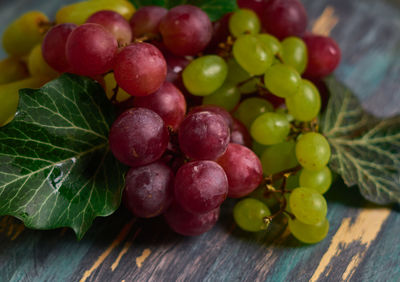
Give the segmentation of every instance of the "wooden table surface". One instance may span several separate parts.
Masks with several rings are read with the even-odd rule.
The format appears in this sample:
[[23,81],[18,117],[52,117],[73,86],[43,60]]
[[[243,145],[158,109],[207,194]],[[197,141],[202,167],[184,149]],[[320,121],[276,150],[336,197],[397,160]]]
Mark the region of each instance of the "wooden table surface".
[[[71,230],[34,231],[25,229],[21,223],[9,217],[0,217],[0,281],[202,281],[360,281],[400,281],[400,209],[398,205],[390,207],[378,207],[364,201],[356,188],[347,188],[338,180],[327,195],[329,209],[328,216],[331,226],[328,237],[317,245],[304,245],[295,240],[288,232],[283,222],[275,222],[267,232],[248,234],[235,227],[231,214],[232,202],[228,201],[223,207],[221,217],[216,227],[200,237],[187,238],[174,234],[161,219],[143,220],[132,218],[125,210],[120,210],[111,217],[97,219],[82,241],[77,242]],[[306,0],[305,4],[310,18],[310,28],[328,31],[333,28],[331,34],[339,43],[343,51],[343,59],[336,75],[355,91],[363,101],[366,107],[377,115],[389,115],[400,112],[400,1],[358,0]],[[52,16],[59,7],[72,0],[0,0],[0,34],[12,19],[28,10],[39,9]]]

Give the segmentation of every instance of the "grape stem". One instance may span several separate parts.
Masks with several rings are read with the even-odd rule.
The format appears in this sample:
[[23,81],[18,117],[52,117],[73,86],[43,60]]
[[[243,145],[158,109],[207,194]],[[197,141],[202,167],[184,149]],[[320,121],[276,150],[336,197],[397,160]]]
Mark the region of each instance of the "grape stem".
[[143,42],[155,40],[156,41],[160,41],[161,39],[161,37],[157,34],[145,34],[145,35],[133,39],[133,42],[137,43],[141,43]]
[[[271,185],[277,181],[283,178],[285,179],[292,175],[296,174],[296,173],[302,169],[302,168],[300,165],[293,168],[285,170],[275,174],[269,176],[264,179],[268,182],[266,183]],[[284,189],[286,188],[286,184],[285,182],[285,187],[283,187]],[[281,186],[281,191],[282,189],[282,184]]]
[[45,35],[48,31],[48,30],[56,25],[56,23],[54,22],[45,21],[41,21],[40,23],[39,21],[38,27],[39,25],[39,30],[42,35]]
[[218,55],[223,58],[227,58],[231,57],[232,52],[232,48],[235,41],[232,37],[233,36],[228,36],[226,41],[224,42],[219,43],[218,46],[219,50],[217,52]]
[[117,101],[117,95],[119,90],[119,86],[118,83],[115,87],[115,88],[112,89],[113,93],[113,96],[112,96],[110,101],[113,103],[116,103]]
[[237,88],[238,86],[238,88],[242,86],[248,82],[255,78],[255,76],[252,76],[247,79],[238,83],[236,86]]
[[[280,199],[277,200],[280,202],[280,207],[278,211],[271,215],[264,218],[264,222],[267,224],[271,223],[273,219],[280,215],[280,214],[285,213],[293,219],[296,217],[291,213],[287,211],[286,210],[287,204],[287,200],[284,196],[285,193],[290,193],[291,191],[286,190],[287,179],[292,175],[296,174],[297,172],[301,170],[301,166],[297,166],[297,167],[280,172],[272,175],[266,178],[266,187],[268,191],[269,192],[276,193],[280,193]],[[283,179],[283,180],[278,191],[272,184],[281,179]]]

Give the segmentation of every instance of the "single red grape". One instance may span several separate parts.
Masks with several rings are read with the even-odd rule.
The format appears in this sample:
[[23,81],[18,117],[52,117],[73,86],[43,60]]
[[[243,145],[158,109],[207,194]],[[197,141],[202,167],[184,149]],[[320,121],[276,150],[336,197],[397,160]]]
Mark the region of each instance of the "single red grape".
[[306,11],[302,3],[298,0],[269,0],[266,4],[264,11],[261,18],[262,24],[264,29],[269,33],[275,36],[281,40],[287,37],[292,36],[302,36],[306,30],[307,24],[307,16]]
[[216,223],[219,217],[220,212],[220,208],[216,209],[204,214],[193,214],[186,211],[176,203],[173,203],[170,207],[165,214],[166,223],[167,222],[171,229],[180,234],[186,236],[194,236],[202,234],[210,230]]
[[142,166],[153,162],[159,159],[165,151],[167,147],[169,139],[168,131],[161,117],[153,111],[145,108],[131,108],[120,115],[114,122],[110,131],[109,138],[110,148],[116,158],[123,163],[132,167]]
[[86,22],[89,23],[94,23],[102,25],[105,29],[114,35],[120,45],[126,45],[132,42],[132,32],[129,24],[127,20],[118,13],[113,11],[108,10],[104,10],[95,13],[88,18]]
[[116,57],[114,71],[115,78],[119,86],[131,95],[134,96],[144,96],[149,95],[157,91],[161,86],[165,80],[167,71],[167,67],[166,62],[161,52],[154,45],[147,43],[133,43],[122,50]]
[[263,175],[262,166],[258,157],[248,148],[238,144],[230,143],[224,155],[221,156],[217,161],[223,168],[228,178],[229,186],[228,197],[235,198],[240,198],[247,195],[256,189],[262,181]]
[[208,15],[199,8],[191,5],[181,5],[171,9],[165,17],[161,21],[159,27],[164,43],[167,49],[174,54],[182,56],[191,55],[195,55],[205,49],[212,37],[212,25]]
[[73,24],[66,23],[55,26],[48,31],[45,36],[42,43],[42,54],[45,61],[54,69],[59,72],[68,72],[70,69],[70,65],[67,59],[66,54],[66,43],[68,38],[70,34],[77,26]]
[[142,36],[158,34],[159,32],[159,24],[162,18],[168,13],[167,9],[157,6],[146,6],[142,7],[135,12],[130,21],[130,24],[133,38],[137,38]]
[[174,174],[172,170],[162,162],[159,161],[148,165],[130,169],[127,173],[124,194],[125,202],[127,206],[134,215],[139,217],[148,218],[157,216],[163,213],[168,208],[172,201],[173,197],[173,192]]
[[246,126],[236,119],[234,119],[233,127],[232,128],[231,133],[231,137],[230,142],[233,143],[239,144],[247,147],[250,148],[252,147],[252,141],[251,136]]
[[230,137],[229,128],[222,116],[208,111],[203,111],[188,115],[181,124],[178,134],[179,144],[182,151],[184,153],[189,157],[196,160],[215,160],[224,153],[228,145]]
[[92,76],[107,73],[112,67],[114,62],[114,58],[118,49],[118,45],[117,41],[111,33],[107,31],[104,27],[98,24],[86,23],[74,29],[69,36],[66,45],[66,57],[72,69],[72,72],[79,75]]
[[211,211],[220,206],[227,196],[228,190],[228,179],[222,167],[213,161],[195,161],[184,164],[178,171],[176,175],[174,192],[175,194],[175,199],[186,211],[197,214],[203,214]]
[[186,112],[186,103],[185,98],[178,88],[177,88],[172,84],[168,82],[164,82],[160,89],[154,93],[150,95],[141,97],[136,97],[134,103],[135,107],[142,107],[150,109],[157,113],[164,121],[165,125],[170,127],[176,131],[183,120],[185,116]]
[[308,50],[308,62],[307,67],[305,72],[305,76],[308,77],[321,78],[326,76],[333,72],[339,64],[341,57],[341,52],[340,48],[336,42],[330,37],[322,36],[323,35],[306,34],[303,38]]

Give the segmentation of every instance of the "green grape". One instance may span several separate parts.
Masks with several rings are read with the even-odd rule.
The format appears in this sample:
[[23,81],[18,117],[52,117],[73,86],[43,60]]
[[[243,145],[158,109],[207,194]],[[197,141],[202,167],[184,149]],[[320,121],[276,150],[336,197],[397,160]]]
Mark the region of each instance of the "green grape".
[[235,113],[235,117],[240,121],[248,128],[250,128],[254,120],[259,116],[264,113],[273,111],[274,109],[271,103],[265,99],[260,98],[256,97],[251,97],[253,98],[248,98],[244,100],[240,103],[238,108]]
[[234,84],[226,83],[225,84],[213,93],[203,98],[203,104],[206,105],[216,105],[224,108],[228,111],[232,111],[237,105],[239,103],[241,95],[240,94],[238,89]]
[[262,75],[271,65],[273,61],[274,57],[272,53],[267,46],[266,46],[253,35],[241,35],[235,42],[233,46],[233,55],[236,60],[241,67],[245,70],[252,75]]
[[290,131],[290,124],[287,119],[286,115],[278,113],[271,112],[267,112],[258,117],[252,124],[250,130],[251,136],[258,142],[265,145],[272,145],[284,142]]
[[244,94],[248,94],[256,92],[258,90],[258,86],[261,82],[260,78],[256,77],[254,77],[248,81],[238,85],[238,89],[240,93]]
[[318,224],[322,222],[325,218],[327,213],[327,204],[325,198],[320,194],[314,190],[309,188],[300,187],[293,190],[290,195],[289,199],[289,203],[291,212],[295,215],[296,219],[306,224]]
[[278,55],[282,53],[282,48],[281,44],[277,38],[272,35],[265,33],[260,34],[256,35],[257,39],[265,44],[271,51],[274,56]]
[[116,12],[122,15],[126,20],[130,20],[135,11],[134,7],[129,1],[123,0],[91,0],[89,1],[80,2],[65,6],[58,11],[56,15],[56,21],[58,24],[63,23],[73,23],[77,25],[81,25],[93,14],[99,11],[104,10],[111,10]]
[[[285,188],[287,191],[291,191],[299,187],[299,175],[297,172],[296,174],[290,175],[286,180],[286,184]],[[279,179],[273,183],[273,186],[278,189],[282,185],[283,179]],[[289,193],[284,194],[287,195],[289,195]]]
[[308,57],[307,48],[303,40],[297,37],[289,37],[282,41],[282,52],[281,57],[284,64],[294,67],[300,75],[305,71],[307,65]]
[[264,222],[264,218],[271,215],[269,208],[262,202],[258,200],[251,198],[247,198],[238,202],[235,206],[233,210],[233,214],[235,221],[240,228],[247,231],[255,232],[267,229],[269,224]]
[[247,94],[255,92],[259,88],[256,86],[260,83],[260,79],[257,77],[253,77],[251,80],[251,75],[247,72],[238,64],[234,58],[230,58],[227,62],[228,70],[227,82],[229,82],[237,85],[240,93]]
[[297,71],[291,67],[281,64],[275,64],[266,70],[264,77],[264,82],[267,89],[273,94],[280,97],[285,98],[295,95],[299,88],[301,83],[301,78]]
[[262,185],[248,195],[251,199],[252,198],[256,199],[264,203],[267,207],[271,208],[276,207],[279,203],[279,199],[280,195],[272,192],[268,191],[264,185]]
[[10,57],[0,61],[0,85],[12,82],[26,78],[29,75],[25,64],[16,58],[14,57]]
[[298,90],[296,94],[291,97],[284,99],[289,112],[296,120],[303,121],[310,121],[317,116],[320,110],[321,106],[321,100],[319,92],[317,88],[310,81],[303,79]]
[[232,14],[229,20],[229,29],[232,35],[236,37],[239,37],[240,35],[247,34],[255,34],[259,33],[261,27],[260,26],[260,22],[258,17],[256,13],[251,10],[245,9],[240,9]]
[[326,218],[318,224],[314,225],[305,224],[300,221],[296,219],[289,219],[289,223],[288,226],[291,232],[295,238],[302,242],[312,244],[317,243],[323,240],[327,236],[329,229],[329,222]]
[[7,124],[13,119],[15,114],[17,110],[19,99],[19,89],[26,88],[37,88],[41,86],[46,82],[47,82],[47,78],[39,77],[32,77],[23,80],[17,81],[11,83],[0,85],[0,126],[3,126]]
[[310,121],[318,115],[321,107],[321,98],[318,90],[313,83],[305,79],[302,79],[299,89],[295,95],[284,100],[288,109],[290,115],[295,119],[301,121]]
[[297,166],[298,162],[295,153],[295,143],[292,139],[291,141],[284,142],[268,147],[263,153],[261,157],[261,161],[263,169],[264,175],[270,175],[292,168]]
[[3,34],[3,46],[6,52],[11,55],[18,57],[22,57],[28,55],[35,46],[40,43],[43,37],[43,31],[42,25],[49,22],[48,18],[42,12],[36,11],[32,11],[24,14],[17,19],[9,25],[6,29]]
[[42,51],[40,43],[34,47],[29,55],[28,60],[28,69],[32,77],[33,76],[42,76],[51,78],[55,78],[60,75],[59,74],[47,64],[42,55]]
[[261,157],[263,153],[269,146],[264,145],[259,143],[255,141],[253,141],[252,146],[252,151],[259,157]]
[[293,122],[294,121],[294,117],[286,111],[288,110],[284,108],[279,108],[275,110],[275,112],[285,114],[289,122]]
[[104,76],[105,87],[105,91],[107,96],[110,101],[114,98],[116,102],[119,103],[127,100],[132,97],[132,96],[125,91],[120,87],[119,86],[118,91],[115,97],[114,97],[115,93],[114,90],[117,85],[115,78],[113,73],[108,73],[108,74]]
[[323,169],[328,163],[331,155],[331,151],[330,146],[328,142],[324,136],[318,133],[311,132],[302,135],[298,138],[296,146],[296,156],[300,164],[305,168],[309,170],[316,171]]
[[299,181],[300,186],[310,188],[316,190],[318,193],[323,194],[330,188],[332,181],[332,174],[329,168],[328,167],[324,167],[323,169],[316,171],[312,171],[305,169],[302,170],[300,174],[300,183]]
[[184,70],[182,74],[183,81],[185,86],[190,93],[197,96],[204,96],[209,95],[215,91],[222,86],[227,76],[228,71],[226,62],[220,57],[215,55],[205,55],[207,56],[200,57],[192,61]]

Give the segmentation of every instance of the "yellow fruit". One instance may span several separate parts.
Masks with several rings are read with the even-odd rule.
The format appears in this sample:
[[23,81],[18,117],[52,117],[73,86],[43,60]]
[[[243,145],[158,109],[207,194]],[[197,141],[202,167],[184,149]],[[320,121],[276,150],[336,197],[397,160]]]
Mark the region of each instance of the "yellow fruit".
[[47,64],[42,55],[42,51],[40,43],[32,50],[28,58],[28,69],[30,73],[31,76],[43,76],[51,78],[56,78],[59,74]]
[[48,78],[42,77],[32,77],[23,80],[17,81],[11,83],[0,85],[0,126],[3,126],[9,123],[14,117],[18,107],[19,99],[19,90],[23,88],[37,88],[41,86],[48,81]]
[[122,15],[125,19],[129,20],[132,16],[135,11],[134,6],[129,2],[125,0],[90,0],[69,5],[62,8],[57,12],[56,17],[56,23],[73,23],[79,25],[83,24],[91,15],[99,11],[104,10],[111,10],[116,12]]
[[[105,87],[105,91],[107,96],[109,100],[112,100],[115,94],[114,90],[117,85],[116,81],[113,73],[110,73],[105,76],[104,75]],[[114,99],[115,99],[115,102],[122,102],[132,97],[131,95],[130,95],[121,88],[119,88],[117,94]]]
[[26,65],[20,60],[14,57],[10,57],[0,61],[0,85],[23,79],[27,77],[28,77],[28,73]]
[[48,25],[49,21],[47,17],[42,12],[36,11],[32,11],[24,14],[9,25],[4,32],[2,40],[3,40],[3,47],[7,53],[14,56],[21,57],[28,55],[33,48],[42,41],[45,31],[44,26]]

